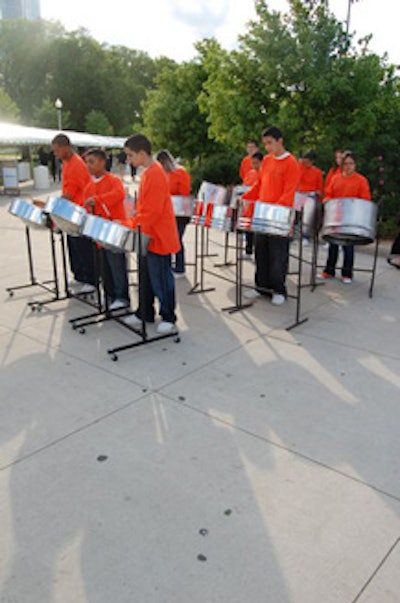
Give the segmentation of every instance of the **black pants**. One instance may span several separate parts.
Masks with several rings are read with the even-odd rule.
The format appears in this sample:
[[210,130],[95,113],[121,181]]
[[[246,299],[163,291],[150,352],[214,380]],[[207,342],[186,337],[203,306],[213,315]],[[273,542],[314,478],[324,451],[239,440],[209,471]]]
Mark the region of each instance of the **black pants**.
[[[353,274],[354,254],[354,245],[347,245],[342,247],[344,256],[342,270],[342,277],[347,277],[352,278]],[[332,276],[335,276],[335,269],[338,258],[339,246],[330,242],[329,246],[327,263],[324,271]]]
[[102,259],[103,263],[104,284],[107,295],[112,301],[119,300],[129,302],[129,288],[127,272],[127,266],[125,253],[115,253],[109,250],[103,250],[104,255]]
[[147,256],[141,257],[139,268],[139,306],[135,313],[139,318],[143,319],[147,322],[154,322],[155,316],[154,301],[157,296],[160,305],[159,312],[164,321],[174,323],[176,322],[175,307],[175,285],[173,273],[171,267],[171,256],[148,252]]
[[67,241],[69,256],[71,270],[76,280],[85,283],[96,285],[96,276],[94,255],[95,251],[93,245],[93,241],[84,237],[76,237],[68,236]]
[[255,234],[255,255],[256,267],[255,280],[256,288],[261,293],[265,293],[264,289],[271,290],[276,293],[286,295],[286,287],[285,283],[288,266],[289,239],[284,237],[273,237],[261,234]]

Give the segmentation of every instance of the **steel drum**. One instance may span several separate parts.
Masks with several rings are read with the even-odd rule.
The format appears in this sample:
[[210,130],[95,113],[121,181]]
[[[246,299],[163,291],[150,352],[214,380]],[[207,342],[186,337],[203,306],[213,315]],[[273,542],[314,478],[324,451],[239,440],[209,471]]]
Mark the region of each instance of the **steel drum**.
[[294,208],[298,211],[303,211],[302,226],[302,231],[304,236],[311,237],[318,232],[321,226],[322,210],[321,204],[318,198],[318,194],[313,192],[305,193],[296,192],[294,202]]
[[[82,230],[82,235],[92,239],[102,247],[115,253],[119,253],[137,251],[138,241],[137,231],[131,229],[116,222],[92,215],[87,215]],[[142,243],[142,255],[146,252],[150,237],[144,234],[141,235]]]
[[171,198],[173,206],[175,217],[192,217],[194,208],[194,201],[193,197],[189,196],[176,195],[172,195]]
[[208,224],[210,228],[226,232],[231,232],[233,228],[233,208],[229,206],[212,206],[211,216]]
[[239,203],[239,201],[244,193],[248,191],[250,188],[249,186],[239,185],[234,187],[233,188],[231,193],[230,202],[230,206],[236,208],[238,207]]
[[228,200],[228,192],[226,188],[222,186],[203,181],[199,189],[197,196],[197,200],[205,203],[206,205],[210,203],[214,205],[225,205]]
[[88,214],[84,208],[61,197],[55,201],[50,213],[50,217],[59,229],[71,236],[80,236],[86,219]]
[[239,212],[238,221],[238,229],[278,237],[289,237],[292,230],[294,219],[294,208],[276,204],[267,203],[260,201],[255,202],[248,202],[243,204]]
[[8,210],[10,214],[19,218],[28,226],[35,229],[45,229],[47,226],[47,216],[43,213],[43,209],[23,199],[18,198],[11,202]]
[[43,212],[47,214],[51,214],[53,209],[55,205],[58,201],[60,199],[62,199],[62,197],[54,196],[49,196],[43,208]]
[[201,201],[195,201],[194,206],[194,210],[192,215],[191,222],[192,223],[196,225],[204,225],[206,207],[208,207]]
[[371,201],[357,198],[345,197],[347,198],[337,198],[328,200],[324,205],[324,210],[322,232],[323,239],[329,242],[341,245],[365,245],[374,241],[376,234],[377,210],[377,205]]

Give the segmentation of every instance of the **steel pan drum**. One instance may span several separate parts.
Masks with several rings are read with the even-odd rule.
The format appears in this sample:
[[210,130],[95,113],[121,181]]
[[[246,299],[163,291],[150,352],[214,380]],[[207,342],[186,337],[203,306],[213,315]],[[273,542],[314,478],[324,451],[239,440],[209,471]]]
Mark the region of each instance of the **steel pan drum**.
[[50,214],[51,218],[58,228],[63,231],[72,236],[79,236],[82,232],[83,227],[87,216],[86,210],[82,207],[61,197],[55,201]]
[[9,206],[9,213],[21,219],[29,227],[37,229],[43,229],[47,227],[47,216],[43,212],[42,208],[38,207],[31,203],[23,199],[14,199]]
[[211,219],[209,225],[212,229],[228,232],[232,231],[233,215],[233,208],[228,206],[215,206],[212,208]]
[[62,199],[62,197],[54,196],[49,196],[43,208],[43,212],[50,215],[55,205],[59,199]]
[[[138,241],[137,231],[131,229],[116,222],[105,219],[101,217],[91,215],[87,215],[82,230],[82,235],[91,238],[102,247],[115,253],[119,253],[137,251]],[[149,235],[141,234],[142,244],[142,254],[145,254],[150,239]]]
[[196,225],[202,225],[204,224],[206,205],[201,201],[196,201],[194,205],[194,211],[190,222]]
[[230,206],[236,208],[238,207],[238,203],[243,194],[248,191],[250,187],[242,185],[238,185],[240,186],[235,186],[232,190],[231,196],[230,199]]
[[317,233],[321,226],[322,209],[321,204],[316,193],[298,193],[295,194],[294,206],[297,211],[303,210],[303,223],[302,227],[303,235],[310,237]]
[[193,213],[194,207],[194,199],[190,196],[172,195],[171,197],[174,210],[175,217],[191,217]]
[[207,206],[207,204],[211,203],[215,205],[226,205],[228,197],[228,193],[226,188],[222,186],[203,181],[199,189],[197,196],[197,200],[204,202]]
[[323,239],[329,242],[344,245],[354,244],[355,245],[365,245],[374,241],[376,234],[377,210],[377,205],[371,201],[357,198],[346,197],[331,199],[324,204],[324,211],[322,231],[322,235]]
[[289,237],[292,229],[294,218],[294,209],[291,207],[257,201],[254,203],[254,210],[250,227],[251,232],[266,234],[270,236],[285,237]]

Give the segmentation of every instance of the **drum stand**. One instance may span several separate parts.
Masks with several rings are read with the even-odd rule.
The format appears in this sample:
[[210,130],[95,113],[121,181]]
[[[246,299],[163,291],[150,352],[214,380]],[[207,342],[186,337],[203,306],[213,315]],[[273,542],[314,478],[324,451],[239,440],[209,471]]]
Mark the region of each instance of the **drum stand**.
[[[199,225],[195,223],[195,240],[194,244],[195,248],[194,275],[194,283],[193,287],[189,290],[188,295],[196,294],[214,291],[216,288],[204,288],[204,258],[206,257],[205,248],[205,239],[204,226],[200,226],[201,230],[200,241],[200,253],[198,252],[199,244],[199,238],[198,233]],[[200,260],[200,282],[198,279],[198,273],[199,269],[198,264],[198,260]]]
[[30,230],[27,225],[25,228],[25,233],[29,270],[29,274],[30,282],[26,284],[6,288],[6,291],[9,295],[9,297],[13,297],[15,291],[33,287],[38,287],[50,292],[53,292],[53,289],[49,285],[55,283],[54,279],[48,280],[42,282],[38,281],[35,275],[31,241]]
[[297,272],[288,273],[288,275],[297,275],[297,281],[296,294],[292,295],[288,294],[287,298],[295,299],[296,303],[295,322],[285,329],[288,331],[290,331],[296,327],[308,321],[307,317],[300,320],[301,303],[302,283],[302,267],[304,259],[303,258],[303,212],[301,212],[300,220],[299,245],[299,255],[297,256],[288,256],[297,259],[298,263],[298,268]]
[[[235,266],[236,264],[235,279],[235,305],[223,308],[222,307],[222,311],[226,311],[230,314],[237,312],[252,306],[253,304],[249,302],[245,303],[242,303],[243,270],[242,267],[243,257],[242,259],[243,243],[244,232],[237,230],[236,233],[236,243],[235,247],[236,255],[236,259]],[[223,280],[229,280],[228,278]]]

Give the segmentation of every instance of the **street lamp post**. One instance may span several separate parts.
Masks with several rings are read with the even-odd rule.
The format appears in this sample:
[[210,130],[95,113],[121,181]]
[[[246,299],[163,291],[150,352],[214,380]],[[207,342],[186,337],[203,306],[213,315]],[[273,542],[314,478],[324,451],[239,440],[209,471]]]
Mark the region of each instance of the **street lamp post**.
[[57,98],[55,102],[55,107],[57,111],[57,117],[58,129],[61,130],[62,130],[62,112],[63,104],[61,99],[59,98]]

